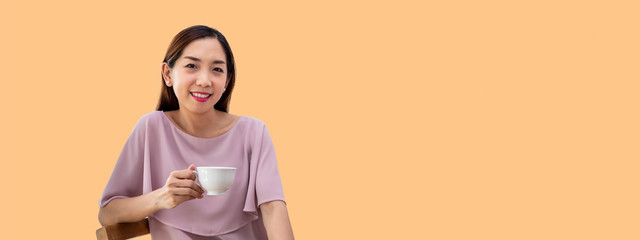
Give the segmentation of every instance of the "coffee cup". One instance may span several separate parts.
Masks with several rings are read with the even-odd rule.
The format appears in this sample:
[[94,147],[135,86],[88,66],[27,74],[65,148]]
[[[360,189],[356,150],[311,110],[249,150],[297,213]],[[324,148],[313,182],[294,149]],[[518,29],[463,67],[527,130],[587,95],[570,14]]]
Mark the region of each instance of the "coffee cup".
[[197,182],[199,182],[199,185],[205,190],[207,195],[221,195],[225,193],[231,187],[233,182],[235,178],[236,168],[232,167],[196,167],[196,171],[192,171],[197,174],[196,175]]

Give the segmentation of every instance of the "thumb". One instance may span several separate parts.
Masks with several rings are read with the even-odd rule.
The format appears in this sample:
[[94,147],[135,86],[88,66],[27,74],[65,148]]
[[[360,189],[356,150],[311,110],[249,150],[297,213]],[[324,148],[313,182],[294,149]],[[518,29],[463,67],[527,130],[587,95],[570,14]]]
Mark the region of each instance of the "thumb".
[[192,164],[187,168],[190,170],[195,170],[196,168],[194,164]]

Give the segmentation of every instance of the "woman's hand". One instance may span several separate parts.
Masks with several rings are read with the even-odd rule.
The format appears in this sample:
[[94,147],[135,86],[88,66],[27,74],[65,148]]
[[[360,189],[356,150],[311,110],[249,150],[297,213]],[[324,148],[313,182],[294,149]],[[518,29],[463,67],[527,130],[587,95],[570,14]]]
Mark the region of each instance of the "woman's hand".
[[195,166],[191,164],[188,169],[180,170],[171,172],[171,173],[164,186],[157,191],[156,205],[161,209],[171,209],[186,201],[204,197],[203,196],[204,190],[195,183],[196,175],[192,172],[195,170]]
[[173,208],[186,201],[198,198],[202,198],[204,190],[195,183],[195,175],[192,171],[196,168],[193,164],[187,169],[172,172],[163,187],[148,193],[139,196],[128,198],[120,198],[114,199],[105,206],[100,208],[99,217],[99,221],[103,226],[110,225],[122,222],[135,222],[141,220],[162,209],[168,209]]

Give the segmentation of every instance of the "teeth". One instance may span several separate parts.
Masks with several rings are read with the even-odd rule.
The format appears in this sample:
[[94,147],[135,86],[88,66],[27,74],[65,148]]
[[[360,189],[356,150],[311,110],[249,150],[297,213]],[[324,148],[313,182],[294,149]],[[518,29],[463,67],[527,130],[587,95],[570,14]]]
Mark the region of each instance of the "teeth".
[[200,98],[206,98],[210,96],[210,94],[204,94],[196,93],[192,93],[192,95],[193,95]]

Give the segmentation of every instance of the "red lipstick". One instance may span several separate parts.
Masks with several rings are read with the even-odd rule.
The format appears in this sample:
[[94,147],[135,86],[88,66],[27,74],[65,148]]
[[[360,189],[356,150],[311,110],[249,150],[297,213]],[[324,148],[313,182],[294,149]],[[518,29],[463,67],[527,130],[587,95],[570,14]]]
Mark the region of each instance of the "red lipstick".
[[213,95],[208,93],[202,92],[190,92],[191,95],[196,101],[201,102],[205,102]]

